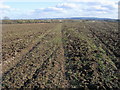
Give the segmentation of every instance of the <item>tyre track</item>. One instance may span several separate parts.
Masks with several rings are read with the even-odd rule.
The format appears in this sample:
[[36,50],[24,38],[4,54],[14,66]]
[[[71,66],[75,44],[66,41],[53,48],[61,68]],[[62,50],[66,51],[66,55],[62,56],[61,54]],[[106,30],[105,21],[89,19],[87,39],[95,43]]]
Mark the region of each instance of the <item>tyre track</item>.
[[[6,74],[6,73],[10,72],[8,70],[10,69],[11,71],[12,69],[9,68],[13,67],[16,64],[22,61],[21,60],[23,56],[27,55],[29,52],[31,52],[36,46],[38,46],[44,37],[47,36],[52,31],[52,29],[46,32],[45,34],[38,36],[39,38],[37,40],[34,41],[34,43],[27,47],[27,48],[24,49],[21,52],[16,55],[16,57],[13,58],[11,58],[6,61],[2,63],[2,67],[3,67],[2,72],[4,74],[4,73]],[[41,40],[41,41],[40,40]],[[20,61],[19,60],[20,60]],[[19,62],[18,62],[19,61]],[[8,71],[8,72],[7,71]],[[6,73],[5,72],[6,72]]]
[[[41,53],[43,53],[43,54],[41,54],[41,57],[42,57],[42,55],[44,56],[46,56],[44,55],[46,53],[46,51],[50,50],[51,49],[53,48],[53,46],[52,47],[49,47],[49,49],[46,48],[46,49],[43,50],[42,49],[43,46],[44,46],[47,42],[46,43],[43,43],[43,46],[41,46],[42,44],[40,45],[40,42],[46,42],[44,41],[45,40],[45,38],[48,38],[49,41],[51,39],[48,34],[51,32],[51,30],[42,36],[41,36],[42,39],[41,39],[41,41],[39,40],[39,42],[36,43],[29,51],[27,50],[27,53],[26,52],[25,55],[20,57],[21,59],[19,61],[14,67],[11,68],[10,70],[3,74],[3,83],[5,81],[6,77],[9,77],[10,78],[9,76],[11,76],[10,74],[14,73],[15,70],[16,74],[18,74],[19,75],[20,72],[17,71],[18,66],[21,69],[22,68],[21,65],[25,65],[25,62],[27,62],[28,60],[26,61],[24,60],[25,57],[27,59],[27,57],[24,56],[28,56],[29,57],[28,55],[32,55],[32,53],[31,52],[33,52],[34,49],[37,49],[38,47],[39,46],[41,48]],[[40,63],[40,61],[36,60],[36,62],[38,61]],[[27,66],[27,63],[26,63],[26,66]],[[46,50],[44,51],[44,50]],[[40,46],[39,45],[40,45]],[[41,47],[40,46],[41,46]],[[44,47],[45,48],[45,47]],[[28,63],[29,64],[29,63]],[[35,63],[36,64],[36,63]],[[14,76],[14,75],[13,75]],[[14,79],[14,78],[13,78]],[[9,81],[9,80],[8,80]]]
[[45,68],[43,68],[49,64],[49,60],[51,56],[52,58],[53,54],[55,54],[58,49],[57,47],[48,57],[46,60],[44,60],[42,65],[36,70],[31,79],[28,79],[25,83],[24,81],[23,87],[22,85],[20,89],[22,89],[28,85],[29,83],[30,85],[32,81],[37,78],[39,73],[44,71]]
[[[17,28],[12,27],[14,26],[10,26],[9,25],[10,29],[10,31],[9,31],[9,30],[7,30],[7,25],[6,27],[5,31],[6,30],[9,32],[12,34],[10,35],[12,35],[9,41],[8,37],[10,36],[6,36],[6,34],[7,32],[4,34],[2,35],[5,35],[7,38],[4,40],[8,40],[7,43],[7,45],[3,39],[3,46],[2,44],[3,48],[3,63],[4,61],[9,62],[10,57],[12,59],[16,57],[18,53],[21,53],[21,50],[25,49],[31,45],[28,44],[32,44],[30,43],[34,44],[38,42],[33,42],[38,38],[43,34],[44,34],[49,30],[54,29],[54,23],[53,25],[47,24],[42,26],[42,25],[39,26],[35,24],[36,25],[31,25],[27,27],[28,26],[23,25],[20,27],[19,25],[15,27],[19,28],[17,29],[20,30],[20,33],[17,32],[19,31],[14,30]],[[17,39],[19,40],[15,41],[12,42],[11,38]],[[13,32],[12,33],[10,32],[11,31],[12,31],[13,29]],[[25,32],[24,30],[25,28]],[[15,33],[15,37],[14,35]],[[10,45],[9,43],[10,41]]]
[[102,38],[95,33],[95,28],[94,28],[87,24],[86,27],[88,27],[88,28],[95,37],[100,41],[103,46],[103,49],[105,46],[106,49],[105,50],[109,55],[113,56],[112,60],[115,64],[115,68],[118,69],[116,68],[120,68],[119,63],[119,58],[120,56],[115,52],[114,51],[114,50],[110,48],[110,46],[103,41]]
[[[42,38],[41,41],[37,42],[32,48],[32,49],[28,50],[30,51],[28,52],[23,56],[22,56],[20,61],[12,68],[11,68],[8,72],[4,73],[3,78],[3,87],[6,88],[21,88],[21,89],[25,87],[29,84],[31,85],[34,80],[34,79],[39,78],[38,75],[39,74],[45,70],[49,70],[49,69],[45,67],[52,67],[48,65],[50,64],[49,61],[50,58],[53,57],[59,48],[58,43],[54,44],[56,43],[51,42],[55,37],[59,37],[58,34],[60,33],[56,34],[56,32],[55,32],[56,31],[58,26],[56,26],[56,30],[55,31],[51,30],[53,31],[51,31]],[[42,81],[38,81],[36,82],[42,83]],[[48,73],[50,73],[53,71],[48,71]],[[60,74],[62,75],[65,73],[63,72]],[[60,61],[58,60],[58,62],[62,62]],[[60,66],[59,69],[61,68]],[[59,79],[58,82],[59,84]]]
[[[72,25],[68,23],[68,25],[66,24],[63,29],[63,38],[64,46],[66,61],[66,70],[67,68],[66,75],[67,79],[70,84],[70,87],[75,88],[88,89],[92,90],[93,89],[115,89],[120,88],[117,86],[119,86],[118,82],[118,78],[115,73],[117,69],[113,62],[112,63],[111,59],[107,58],[108,56],[102,52],[101,53],[101,49],[100,49],[96,46],[94,41],[93,40],[98,37],[96,35],[93,39],[88,36],[90,35],[88,34],[94,35],[87,27],[85,30],[85,26],[86,27],[88,26],[84,23],[76,23],[74,26],[74,22],[72,27]],[[112,79],[111,77],[116,77],[117,78],[116,80]],[[99,41],[95,41],[98,43],[99,43]],[[91,41],[88,40],[92,39]],[[76,27],[76,28],[73,27],[77,26]],[[111,79],[106,79],[109,78]],[[80,28],[79,26],[80,24]],[[95,48],[94,46],[95,44]],[[84,30],[83,28],[84,27]],[[102,62],[104,63],[101,63]]]
[[[26,24],[26,25],[25,24],[22,25],[22,24],[20,24],[21,26],[18,25],[16,26],[17,27],[17,30],[19,28],[20,31],[23,32],[24,29],[24,27],[28,27],[26,28],[27,30],[30,30],[31,32],[28,31],[28,32],[26,32],[26,29],[24,33],[27,33],[27,35],[25,34],[22,35],[22,37],[25,37],[25,39],[30,37],[30,36],[36,35],[36,36],[39,35],[39,33],[43,33],[42,29],[45,31],[44,34],[48,30],[46,29],[46,25],[43,25],[43,27],[40,27],[40,31],[38,32],[37,29],[39,29],[39,28],[33,28],[32,26],[33,26],[33,23],[32,26],[30,24]],[[22,38],[18,35],[19,37],[17,37],[12,40],[9,41],[9,39],[5,39],[5,40],[8,40],[8,41],[5,42],[6,45],[6,43],[8,44],[11,43],[11,41],[14,42],[14,41],[18,41],[24,38]],[[7,28],[8,26],[3,26],[3,29],[7,30],[5,28]],[[37,27],[38,25],[41,25],[41,24],[36,25],[35,23],[34,27]],[[36,29],[35,31],[31,31],[31,27],[32,29]],[[51,25],[51,27],[49,26],[49,28],[53,28],[53,25]],[[12,31],[12,33],[14,33],[14,31]],[[16,28],[12,30],[15,30]],[[3,33],[3,36],[5,32]],[[6,33],[8,32],[6,31]],[[12,25],[12,24],[11,24]],[[22,30],[23,29],[23,30]],[[40,32],[41,31],[41,32]],[[11,32],[10,32],[11,33]],[[30,34],[29,33],[30,33]]]
[[[63,88],[67,87],[66,88],[68,87],[68,83],[65,76],[65,68],[64,64],[65,66],[64,51],[62,45],[62,43],[58,44],[56,42],[56,48],[49,58],[48,57],[41,66],[36,72],[33,76],[32,79],[26,81],[22,87],[21,88],[21,89],[26,88],[30,88],[34,89],[39,88]],[[56,33],[57,37],[62,37],[61,35],[61,31],[57,34],[59,34],[58,36]],[[60,42],[62,42],[61,40]]]

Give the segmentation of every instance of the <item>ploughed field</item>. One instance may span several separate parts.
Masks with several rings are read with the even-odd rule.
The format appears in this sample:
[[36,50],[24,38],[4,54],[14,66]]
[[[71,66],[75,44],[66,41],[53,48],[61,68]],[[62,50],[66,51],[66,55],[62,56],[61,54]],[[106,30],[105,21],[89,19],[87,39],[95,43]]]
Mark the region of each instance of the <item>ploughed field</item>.
[[71,22],[55,23],[48,23],[14,24],[3,24],[3,32],[2,30],[3,35],[2,40],[3,38],[2,47],[2,61],[3,59],[2,66],[2,88],[17,88],[21,89],[26,88],[35,88],[33,89],[40,88],[74,88],[91,89],[89,90],[97,89],[101,89],[105,90],[110,89],[115,89],[115,90],[120,88],[119,77],[120,61],[119,63],[120,57],[120,46],[119,39],[118,22],[92,21],[86,21],[82,22],[76,21]]

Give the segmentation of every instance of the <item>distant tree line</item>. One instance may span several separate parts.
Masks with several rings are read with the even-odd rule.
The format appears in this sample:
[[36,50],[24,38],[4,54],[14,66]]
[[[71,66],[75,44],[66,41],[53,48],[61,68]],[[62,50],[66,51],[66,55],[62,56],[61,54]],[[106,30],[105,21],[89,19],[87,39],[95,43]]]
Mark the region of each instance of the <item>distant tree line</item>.
[[4,19],[3,21],[2,19],[2,24],[17,24],[30,23],[61,23],[63,21],[61,20],[14,20]]

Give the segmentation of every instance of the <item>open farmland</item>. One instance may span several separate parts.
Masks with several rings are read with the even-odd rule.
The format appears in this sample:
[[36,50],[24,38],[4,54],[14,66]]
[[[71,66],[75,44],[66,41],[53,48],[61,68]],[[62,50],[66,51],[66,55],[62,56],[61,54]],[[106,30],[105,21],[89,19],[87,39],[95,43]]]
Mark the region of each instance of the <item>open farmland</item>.
[[13,24],[3,24],[3,30],[2,55],[3,63],[2,61],[3,69],[2,71],[3,75],[2,80],[3,78],[2,87],[5,88],[20,88],[18,89],[28,88],[80,88],[88,90],[99,89],[107,90],[108,89],[112,89],[116,90],[120,88],[119,77],[118,79],[119,74],[120,64],[119,59],[120,61],[120,48],[119,37],[118,24],[117,22],[95,21],[63,21],[63,23],[35,23]]

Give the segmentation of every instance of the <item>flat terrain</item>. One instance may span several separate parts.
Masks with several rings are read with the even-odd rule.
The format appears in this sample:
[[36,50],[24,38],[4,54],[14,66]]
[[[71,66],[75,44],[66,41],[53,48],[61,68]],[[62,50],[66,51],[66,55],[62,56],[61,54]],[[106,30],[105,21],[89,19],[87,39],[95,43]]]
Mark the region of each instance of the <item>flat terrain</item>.
[[2,63],[3,67],[2,71],[3,75],[3,82],[2,84],[3,88],[18,88],[20,89],[27,88],[74,88],[91,89],[89,90],[98,89],[104,89],[102,90],[112,89],[116,90],[120,88],[119,77],[118,79],[119,74],[120,64],[119,59],[120,61],[120,46],[119,39],[118,22],[92,21],[77,21],[69,22],[65,21],[62,23],[43,23],[9,24],[3,24],[3,31],[2,56],[3,61]]

